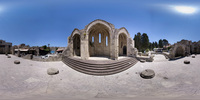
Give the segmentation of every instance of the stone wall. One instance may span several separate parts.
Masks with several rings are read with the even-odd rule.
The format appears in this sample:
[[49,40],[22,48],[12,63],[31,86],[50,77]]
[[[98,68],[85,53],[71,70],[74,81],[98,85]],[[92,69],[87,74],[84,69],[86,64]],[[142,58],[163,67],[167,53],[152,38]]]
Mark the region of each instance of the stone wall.
[[193,42],[188,40],[181,40],[181,41],[174,44],[170,50],[169,58],[172,59],[176,59],[178,57],[182,57],[187,56],[193,54],[200,54],[200,41],[197,42]]
[[0,40],[0,54],[10,54],[11,52],[12,43],[6,42],[4,40]]

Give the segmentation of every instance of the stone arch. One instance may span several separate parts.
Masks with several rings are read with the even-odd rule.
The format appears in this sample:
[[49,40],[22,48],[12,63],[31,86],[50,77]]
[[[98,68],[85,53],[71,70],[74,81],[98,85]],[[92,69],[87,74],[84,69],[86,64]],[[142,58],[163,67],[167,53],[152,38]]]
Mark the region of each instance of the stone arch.
[[[118,55],[121,56],[126,56],[127,55],[127,37],[126,34],[122,33],[120,35],[119,33],[118,40]],[[125,54],[123,53],[126,52]],[[126,49],[123,49],[125,48],[126,48]],[[124,50],[126,50],[125,52]]]
[[[117,44],[117,50],[118,56],[122,56],[123,54],[123,56],[127,56],[128,54],[128,37],[130,37],[130,35],[126,29],[127,28],[121,27],[123,28],[120,28],[118,33],[117,34],[117,41],[118,39]],[[126,47],[126,54],[124,55],[123,53],[123,49],[125,45]]]
[[184,47],[179,45],[179,46],[176,47],[175,52],[175,57],[181,57],[179,56],[184,57],[185,55],[185,51]]
[[72,33],[70,37],[73,38],[73,36],[77,34],[80,35],[81,35],[79,30],[76,28],[75,28]]
[[73,37],[73,56],[80,56],[81,55],[80,51],[81,47],[80,45],[81,45],[80,41],[81,43],[80,39],[80,35],[79,34],[75,34]]
[[97,19],[98,20],[94,20],[94,21],[90,23],[85,27],[87,34],[90,34],[88,32],[91,28],[93,26],[97,24],[101,24],[104,25],[109,29],[110,33],[112,33],[114,28],[114,25],[111,24],[103,20]]
[[[111,58],[113,57],[112,50],[112,48],[111,50],[113,43],[112,45],[113,40],[112,42],[113,38],[112,40],[113,36],[112,38],[113,35],[114,25],[112,25],[112,24],[107,22],[103,20],[98,19],[96,20],[95,20],[87,25],[85,28],[84,32],[85,40],[87,40],[88,43],[86,44],[88,44],[87,49],[84,50],[89,52],[90,50],[89,51],[90,47],[90,42],[89,42],[91,38],[89,35],[90,35],[92,27],[94,27],[96,25],[102,25],[107,28],[105,29],[108,31],[109,35],[108,34],[109,38],[109,41],[108,39],[109,44],[108,48],[109,46],[109,55],[106,55]],[[87,53],[85,56],[86,60],[87,59],[91,56],[90,53]]]
[[111,32],[110,27],[107,26],[107,25],[100,23],[96,23],[91,26],[90,27],[88,31],[87,29],[88,35],[88,44],[89,52],[89,56],[103,56],[110,57],[110,50],[111,42],[110,44],[111,36]]

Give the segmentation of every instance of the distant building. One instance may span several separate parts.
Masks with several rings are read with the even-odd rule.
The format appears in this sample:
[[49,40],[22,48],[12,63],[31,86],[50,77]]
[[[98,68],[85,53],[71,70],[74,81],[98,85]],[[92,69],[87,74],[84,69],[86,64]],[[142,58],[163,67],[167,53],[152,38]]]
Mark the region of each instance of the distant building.
[[154,52],[162,52],[163,48],[154,48]]
[[11,52],[12,43],[8,42],[3,41],[5,40],[0,40],[0,54],[10,54]]
[[65,48],[63,47],[59,47],[56,51],[58,54],[63,52]]
[[32,54],[38,56],[39,54],[39,47],[30,47],[29,45],[21,44],[20,45],[16,45],[12,47],[12,51],[13,55],[18,54],[18,51],[20,55],[23,56],[28,54]]

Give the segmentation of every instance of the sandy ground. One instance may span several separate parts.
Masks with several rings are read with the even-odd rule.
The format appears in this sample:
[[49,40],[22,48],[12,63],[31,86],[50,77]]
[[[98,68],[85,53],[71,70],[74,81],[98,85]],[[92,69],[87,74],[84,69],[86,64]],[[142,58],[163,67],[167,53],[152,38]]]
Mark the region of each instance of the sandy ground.
[[[8,58],[4,55],[0,55],[0,99],[21,100],[61,100],[121,100],[147,100],[145,99],[154,100],[175,100],[173,99],[180,100],[184,99],[192,100],[199,100],[200,96],[200,55],[197,55],[196,58],[188,57],[173,61],[167,61],[163,55],[155,55],[155,62],[150,62],[142,63],[138,62],[136,65],[125,71],[114,75],[104,76],[94,76],[83,74],[72,69],[60,61],[56,62],[40,62],[19,58],[15,56]],[[152,79],[142,79],[138,73],[146,69],[153,69],[157,75]],[[53,76],[47,75],[47,69],[52,67],[59,69],[60,73]],[[16,60],[20,60],[21,64],[17,65],[13,63],[15,59]],[[191,64],[187,64],[187,65],[182,62],[185,60],[190,60]]]

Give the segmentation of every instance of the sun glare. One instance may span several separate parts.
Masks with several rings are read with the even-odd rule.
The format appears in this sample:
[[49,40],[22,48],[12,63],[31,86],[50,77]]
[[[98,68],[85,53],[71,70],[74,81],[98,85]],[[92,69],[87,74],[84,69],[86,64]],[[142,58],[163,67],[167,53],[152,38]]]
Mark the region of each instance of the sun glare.
[[187,14],[190,14],[195,13],[196,9],[192,7],[184,6],[176,6],[175,9],[179,12]]

